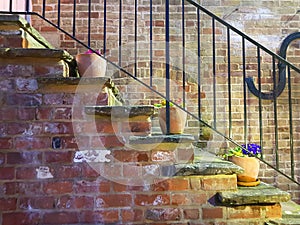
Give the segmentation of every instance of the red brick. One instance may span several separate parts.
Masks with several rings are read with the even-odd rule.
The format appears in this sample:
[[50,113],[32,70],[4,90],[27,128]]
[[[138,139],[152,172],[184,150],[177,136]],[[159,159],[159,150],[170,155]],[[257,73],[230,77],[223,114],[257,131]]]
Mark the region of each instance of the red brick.
[[11,152],[7,153],[7,164],[41,164],[42,162],[42,153],[40,152],[29,151],[27,152]]
[[86,178],[98,178],[100,174],[99,173],[98,171],[97,171],[89,165],[88,164],[84,164],[82,167],[82,176]]
[[15,146],[17,150],[24,150],[41,149],[50,148],[51,146],[51,138],[49,137],[35,137],[28,136],[24,137],[17,137],[15,140]]
[[74,48],[75,47],[75,43],[73,42],[67,42],[61,41],[60,43],[60,47],[65,49],[70,48]]
[[15,175],[15,168],[13,167],[0,167],[0,180],[9,180],[14,179]]
[[120,136],[119,137],[114,135],[109,135],[111,136],[106,136],[92,137],[91,143],[91,147],[94,148],[99,148],[106,147],[104,148],[120,147],[124,146],[125,142],[124,137]]
[[170,203],[170,196],[166,194],[157,194],[151,195],[141,194],[137,194],[135,197],[135,205],[144,206],[152,206],[169,205]]
[[74,149],[76,150],[81,148],[85,148],[89,147],[89,137],[87,136],[76,136],[78,137],[70,136],[62,136],[61,138],[60,136],[61,142],[61,148],[64,149]]
[[99,93],[99,95],[97,97],[96,101],[96,105],[108,105],[108,99],[109,97],[107,93]]
[[21,48],[23,47],[22,42],[23,44],[23,38],[21,37],[10,37],[8,38],[7,39],[7,46],[5,47],[16,48]]
[[110,192],[111,188],[111,181],[108,181],[104,180],[100,182],[99,183],[99,187],[98,191],[101,193]]
[[138,209],[131,209],[129,210],[122,210],[121,213],[121,217],[123,222],[136,222],[143,221],[143,211]]
[[1,122],[0,125],[0,133],[3,137],[4,136],[8,133],[7,123],[3,122]]
[[77,181],[74,185],[74,190],[76,194],[87,193],[97,193],[98,189],[98,185],[99,185],[97,181],[89,181],[84,180],[80,181]]
[[16,210],[17,206],[17,199],[15,198],[0,198],[0,211],[4,212],[5,211],[9,211]]
[[78,196],[78,197],[76,196],[74,200],[74,204],[77,209],[93,209],[94,207],[94,197],[82,196]]
[[3,213],[2,218],[2,225],[16,225],[33,224],[41,224],[40,215],[38,212],[11,212],[9,213]]
[[50,107],[40,107],[36,109],[36,116],[37,120],[48,120],[52,119],[53,113],[53,111],[54,109]]
[[202,208],[202,218],[205,219],[218,219],[223,218],[223,209],[221,208],[216,207],[212,208]]
[[203,177],[201,180],[201,186],[203,190],[208,190],[206,191],[215,190],[235,190],[237,186],[236,181],[236,177],[232,175],[228,176],[224,175],[219,175],[221,176],[213,176]]
[[54,94],[45,94],[43,97],[43,103],[46,105],[63,105],[63,100],[64,94],[62,93],[56,93]]
[[202,192],[195,192],[197,193],[193,193],[189,194],[189,195],[190,200],[191,198],[192,204],[199,205],[199,204],[201,205],[207,203],[209,198],[205,192],[201,193]]
[[6,163],[5,160],[5,154],[4,153],[0,153],[0,165],[2,165]]
[[[119,124],[115,122],[102,120],[102,121],[97,120],[93,122],[93,127],[96,127],[96,131],[99,133],[114,134],[119,132],[118,125]],[[93,132],[92,130],[85,126],[85,129],[88,133],[88,131]],[[90,124],[85,124],[88,125]]]
[[183,210],[184,218],[186,219],[190,219],[194,220],[199,219],[199,214],[200,216],[199,209],[185,209]]
[[44,125],[44,133],[47,134],[72,134],[73,132],[73,127],[71,122],[45,122]]
[[42,124],[40,123],[34,123],[32,122],[28,123],[24,123],[18,122],[20,123],[9,123],[7,124],[8,130],[8,134],[11,135],[16,135],[18,134],[30,136],[34,135],[34,136],[38,135],[42,133]]
[[20,198],[19,201],[19,208],[25,210],[40,209],[53,209],[55,205],[55,198],[51,196],[45,196],[43,197],[30,197]]
[[130,164],[123,164],[123,177],[126,178],[131,179],[129,178],[135,179],[141,176],[142,174],[142,166],[140,166],[134,163],[132,165],[132,163]]
[[84,108],[79,106],[78,108],[74,105],[73,104],[74,97],[75,93],[65,93],[64,96],[63,101],[64,105],[68,105],[72,106],[72,109],[76,111],[76,110],[81,109],[79,110],[83,112],[84,110]]
[[4,182],[0,184],[0,193],[4,195],[2,196],[7,196],[14,195],[16,192],[16,182],[5,182],[4,184]]
[[8,188],[12,188],[10,195],[11,194],[15,193],[14,194],[31,196],[35,196],[41,194],[42,194],[42,185],[40,181],[36,181],[38,182],[20,182],[14,183],[16,182],[8,183],[7,186]]
[[179,209],[175,208],[166,208],[164,209],[148,209],[145,213],[146,220],[147,219],[157,221],[179,221],[181,218],[181,213]]
[[179,193],[181,194],[172,194],[171,197],[171,204],[174,205],[186,205],[191,203],[191,201],[188,197],[187,194],[183,193]]
[[40,66],[36,65],[34,67],[34,72],[36,77],[53,77],[58,75],[61,76],[63,75],[64,65],[57,65],[59,64],[53,65],[55,64],[45,65],[41,64]]
[[28,92],[32,92],[37,90],[38,88],[38,84],[36,79],[30,78],[17,78],[16,80],[15,78],[15,83],[16,87],[15,85],[17,91]]
[[101,210],[97,211],[97,210],[90,211],[86,211],[82,210],[81,213],[80,218],[81,216],[81,223],[90,223],[94,224],[101,223],[115,223],[120,221],[119,218],[119,211],[117,210]]
[[112,151],[113,158],[121,162],[148,162],[150,157],[148,152],[135,151],[127,150],[116,150]]
[[129,194],[111,194],[109,195],[101,195],[96,197],[96,201],[95,206],[96,208],[111,207],[128,207],[132,206],[132,196]]
[[21,120],[25,121],[28,120],[34,120],[36,117],[36,109],[34,108],[19,108],[18,111],[18,119]]
[[123,165],[121,164],[102,164],[101,166],[101,170],[100,168],[99,173],[101,172],[100,176],[101,175],[107,178],[111,179],[115,179],[115,178],[119,179],[123,177],[122,169]]
[[12,80],[8,80],[8,79],[6,80],[0,80],[0,90],[3,92],[12,91],[14,89],[14,85]]
[[177,156],[178,162],[184,162],[182,163],[191,162],[194,160],[194,149],[192,148],[188,148],[186,149],[177,149]]
[[227,208],[227,214],[229,219],[239,219],[260,218],[261,216],[261,207],[259,206],[239,206],[235,207]]
[[46,224],[62,224],[79,223],[80,221],[79,214],[76,212],[69,211],[67,212],[46,212],[43,217],[43,223]]
[[1,77],[5,77],[8,78],[20,76],[21,77],[25,76],[29,76],[34,75],[32,65],[24,65],[8,64],[10,65],[0,66],[0,71]]
[[150,133],[151,129],[151,123],[147,121],[148,122],[132,122],[122,123],[121,126],[121,132],[128,133],[133,133],[146,134]]
[[168,178],[170,179],[163,180],[159,180],[152,184],[152,190],[155,191],[184,191],[189,190],[189,182],[187,179],[181,178]]
[[73,196],[70,195],[66,196],[62,196],[58,199],[56,207],[60,209],[93,209],[94,207],[94,197],[82,196]]
[[149,187],[145,186],[135,185],[133,183],[129,183],[128,185],[128,179],[124,180],[124,183],[123,180],[120,179],[115,182],[112,183],[113,190],[116,192],[126,192],[124,191],[131,192],[140,192],[144,191]]
[[109,181],[104,180],[100,181],[99,180],[93,181],[87,181],[83,180],[75,183],[74,188],[75,192],[80,194],[81,193],[105,193],[110,192],[111,188],[111,182]]
[[282,216],[282,212],[281,205],[279,204],[274,204],[276,205],[265,206],[266,213],[265,217],[268,218],[281,218]]
[[73,157],[74,152],[68,151],[54,151],[52,152],[45,152],[44,155],[44,159],[46,163],[72,163],[73,159],[74,155]]
[[6,103],[7,105],[16,106],[38,106],[42,104],[42,95],[40,94],[24,94],[17,93],[19,94],[8,94],[6,99]]
[[72,193],[73,187],[73,186],[72,182],[66,181],[56,181],[58,182],[53,182],[45,183],[43,187],[43,189],[44,193],[49,194],[63,194]]
[[59,166],[61,165],[57,165],[54,167],[55,173],[55,177],[58,178],[72,178],[81,177],[81,167],[76,165],[65,165]]
[[58,107],[60,108],[55,108],[53,114],[53,119],[58,120],[68,120],[72,119],[72,108],[68,107]]
[[0,138],[0,149],[11,149],[12,147],[12,139],[10,138]]
[[36,167],[17,167],[16,170],[16,179],[25,180],[31,179],[35,179],[36,177]]
[[42,32],[56,32],[57,31],[54,27],[50,26],[42,26],[41,29]]
[[174,151],[152,151],[151,158],[152,161],[155,162],[176,162],[176,156]]
[[[78,91],[76,97],[76,102],[81,105],[108,105],[108,99],[109,97],[107,93],[91,92],[85,92],[84,94],[80,95],[79,96]],[[101,90],[100,88],[99,90]]]
[[14,121],[17,117],[17,109],[15,108],[4,108],[2,107],[0,111],[0,120],[3,121]]

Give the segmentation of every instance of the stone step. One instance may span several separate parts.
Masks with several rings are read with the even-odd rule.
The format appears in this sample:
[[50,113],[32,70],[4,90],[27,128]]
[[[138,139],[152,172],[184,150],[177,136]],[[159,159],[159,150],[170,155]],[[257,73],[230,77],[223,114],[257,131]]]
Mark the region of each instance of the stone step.
[[[55,50],[53,46],[36,30],[22,17],[18,15],[0,15],[0,51],[1,65],[18,65],[29,64],[41,66],[46,65],[42,69],[43,71],[52,70],[54,74],[47,76],[52,77],[77,77],[78,73],[76,67],[76,62],[73,56],[63,50]],[[31,76],[35,76],[35,73],[32,73]]]
[[272,220],[265,224],[268,225],[299,225],[300,223],[300,219],[296,218],[297,219],[285,218],[284,219]]
[[258,186],[252,187],[238,187],[237,191],[231,192],[233,191],[228,191],[220,192],[218,193],[218,197],[222,205],[231,206],[247,205],[260,204],[273,204],[277,203],[286,202],[290,200],[290,194],[275,187],[261,182]]
[[18,15],[0,15],[0,38],[0,47],[10,48],[14,47],[25,48],[48,48],[53,49],[54,47],[36,30],[22,17]]
[[286,201],[288,202],[283,202],[281,203],[282,211],[282,219],[275,220],[271,220],[268,224],[269,225],[299,225],[300,223],[300,205],[292,201]]
[[[0,67],[1,65],[0,75],[4,77],[18,76],[31,77],[73,77],[77,76],[76,67],[76,63],[71,55],[64,50],[35,48],[0,48]],[[19,71],[23,71],[22,75]]]
[[299,218],[299,223],[300,221],[300,205],[299,205],[296,203],[292,201],[287,201],[289,202],[283,202],[281,203],[283,211],[283,218]]
[[195,157],[192,163],[182,163],[165,166],[162,169],[164,176],[180,176],[203,175],[215,175],[224,174],[226,175],[242,173],[242,169],[234,164],[228,161],[223,160],[220,158],[208,152],[200,150],[194,146],[195,150]]
[[[108,117],[111,119],[119,119],[139,117],[144,117],[148,118],[154,114],[154,106],[149,105],[145,105],[127,106],[123,105],[125,106],[86,106],[85,109],[86,114],[91,115],[93,115],[101,117]],[[116,118],[112,118],[113,115]]]

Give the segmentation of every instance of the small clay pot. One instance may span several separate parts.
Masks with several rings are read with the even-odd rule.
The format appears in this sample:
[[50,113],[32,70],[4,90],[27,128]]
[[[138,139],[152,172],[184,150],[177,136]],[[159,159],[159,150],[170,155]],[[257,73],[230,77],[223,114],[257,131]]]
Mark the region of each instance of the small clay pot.
[[78,71],[81,77],[104,77],[106,72],[106,60],[102,59],[101,57],[94,53],[90,54],[82,53],[84,54],[80,54],[76,55],[76,59],[78,68]]
[[[186,112],[177,107],[170,107],[170,130],[169,134],[181,134],[184,132],[185,124],[186,124],[187,114]],[[159,123],[163,134],[168,134],[167,132],[166,117],[166,108],[164,107],[159,109]]]
[[258,159],[254,157],[244,157],[233,156],[229,157],[229,161],[230,161],[244,169],[244,171],[242,174],[238,174],[237,177],[238,181],[247,182],[253,182],[257,181],[260,167],[260,164]]

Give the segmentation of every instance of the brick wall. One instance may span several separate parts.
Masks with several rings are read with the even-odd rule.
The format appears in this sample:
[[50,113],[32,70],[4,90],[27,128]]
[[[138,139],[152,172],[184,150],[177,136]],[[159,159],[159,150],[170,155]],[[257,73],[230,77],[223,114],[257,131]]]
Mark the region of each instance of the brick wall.
[[[242,1],[199,1],[202,5],[273,51],[278,51],[280,44],[284,37],[293,32],[298,31],[299,24],[298,5],[297,1]],[[226,44],[223,39],[227,31],[216,24],[217,31],[216,35],[217,45],[216,89],[218,97],[216,111],[216,124],[212,123],[214,106],[212,82],[211,47],[211,37],[210,20],[203,15],[201,24],[203,33],[201,48],[201,90],[203,94],[201,114],[203,119],[225,134],[229,136],[227,89],[228,81],[225,76],[227,72],[226,63]],[[232,44],[236,50],[231,52],[232,102],[233,121],[232,138],[240,143],[244,142],[245,134],[243,127],[243,91],[241,71],[241,42],[237,37]],[[197,59],[196,47],[195,43],[197,30],[195,21],[196,15],[194,9],[186,4],[186,52],[189,66],[185,68],[186,75],[191,82],[188,93],[189,110],[196,113],[197,96],[192,93],[197,88],[195,84]],[[153,39],[154,73],[155,77],[159,78],[163,76],[165,70],[164,45],[164,7],[161,1],[153,1],[154,15]],[[150,73],[149,68],[149,10],[143,1],[138,1],[139,6],[138,23],[138,57],[139,61],[137,71],[139,76],[148,77]],[[132,73],[134,61],[134,36],[134,7],[133,2],[123,2],[122,32],[122,66]],[[174,73],[178,74],[171,80],[177,85],[182,73],[182,58],[177,55],[182,52],[180,37],[182,30],[180,1],[172,1],[170,7],[172,13],[170,22],[171,30],[170,37],[172,42],[170,45],[171,65],[177,68]],[[290,174],[290,166],[286,162],[290,156],[289,148],[287,114],[288,109],[287,98],[287,88],[278,100],[280,169]],[[117,64],[119,57],[118,39],[119,26],[119,1],[108,1],[107,6],[107,57]],[[149,93],[142,87],[129,80],[116,76],[117,70],[110,68],[106,76],[117,77],[119,86],[127,103],[134,104],[151,104],[158,100],[158,96]],[[58,47],[65,49],[74,54],[85,50],[65,35],[57,32],[54,28],[48,25],[37,18],[33,17],[32,22],[37,29]],[[264,148],[265,158],[274,165],[274,122],[269,118],[273,113],[272,101],[263,101],[262,106],[265,111],[262,115],[262,123],[264,127]],[[247,92],[247,100],[248,128],[246,132],[248,141],[259,143],[260,139],[259,133],[260,129],[259,124],[258,99]],[[91,47],[100,50],[103,46],[103,20],[96,20],[103,17],[103,1],[98,1],[92,4],[91,37]],[[81,1],[77,3],[76,37],[87,44],[87,1]],[[270,169],[266,168],[261,174],[262,178],[270,183],[274,183],[286,190],[291,190],[294,199],[299,199],[299,190],[291,185],[289,181],[273,173]],[[61,22],[61,27],[72,33],[72,9],[70,5],[71,1],[61,1],[61,9],[65,13]],[[270,58],[262,54],[264,65],[261,71],[264,77],[263,89],[267,91],[272,89],[271,69]],[[246,57],[247,65],[247,76],[257,76],[256,49],[250,44],[246,43],[246,48],[254,54]],[[228,148],[228,142],[217,135],[213,135],[207,145],[207,151],[218,152],[220,148]],[[294,113],[295,118],[294,131],[299,129],[297,116],[298,90],[297,85],[299,81],[296,75],[292,74]],[[288,50],[288,59],[296,63],[299,56],[298,45],[296,41]],[[56,2],[48,1],[46,16],[56,23],[56,14],[50,11],[56,10]],[[194,119],[189,118],[187,132],[198,135],[199,125]],[[294,137],[295,159],[299,161],[297,131]],[[35,0],[33,4],[34,11],[40,11],[42,1]],[[173,93],[176,96],[182,94],[175,89]],[[295,170],[296,175],[299,170],[296,164]]]
[[[102,79],[76,79],[65,79],[57,76],[63,70],[57,70],[54,77],[47,73],[37,72],[50,61],[29,55],[28,61],[35,62],[24,66],[24,59],[13,59],[8,64],[6,60],[1,60],[0,67],[0,89],[1,103],[0,118],[1,122],[0,151],[0,221],[1,225],[50,224],[189,224],[209,224],[213,223],[226,224],[262,224],[272,218],[281,217],[281,208],[279,204],[236,207],[228,207],[217,205],[216,192],[227,190],[236,190],[236,175],[193,176],[164,178],[156,169],[159,164],[171,162],[169,157],[157,158],[154,154],[160,152],[171,153],[160,145],[155,149],[151,148],[149,152],[140,147],[143,151],[131,150],[125,145],[124,138],[128,134],[136,136],[149,134],[151,126],[148,115],[122,119],[117,116],[87,116],[83,106],[90,105],[108,105],[108,92],[99,92],[99,86],[106,87]],[[134,183],[138,177],[140,183]],[[104,154],[97,159],[100,153]]]

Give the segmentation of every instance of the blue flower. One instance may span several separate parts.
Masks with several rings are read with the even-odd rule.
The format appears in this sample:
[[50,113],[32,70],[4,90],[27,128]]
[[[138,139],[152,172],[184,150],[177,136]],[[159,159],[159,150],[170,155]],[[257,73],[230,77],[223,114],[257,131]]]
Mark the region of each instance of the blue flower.
[[[247,146],[244,144],[241,146],[245,149],[242,149],[243,154],[251,156],[252,155],[260,155],[261,153],[261,149],[260,145],[255,144],[253,143],[249,143],[251,144],[247,144]],[[246,148],[247,150],[247,151],[245,150]]]

